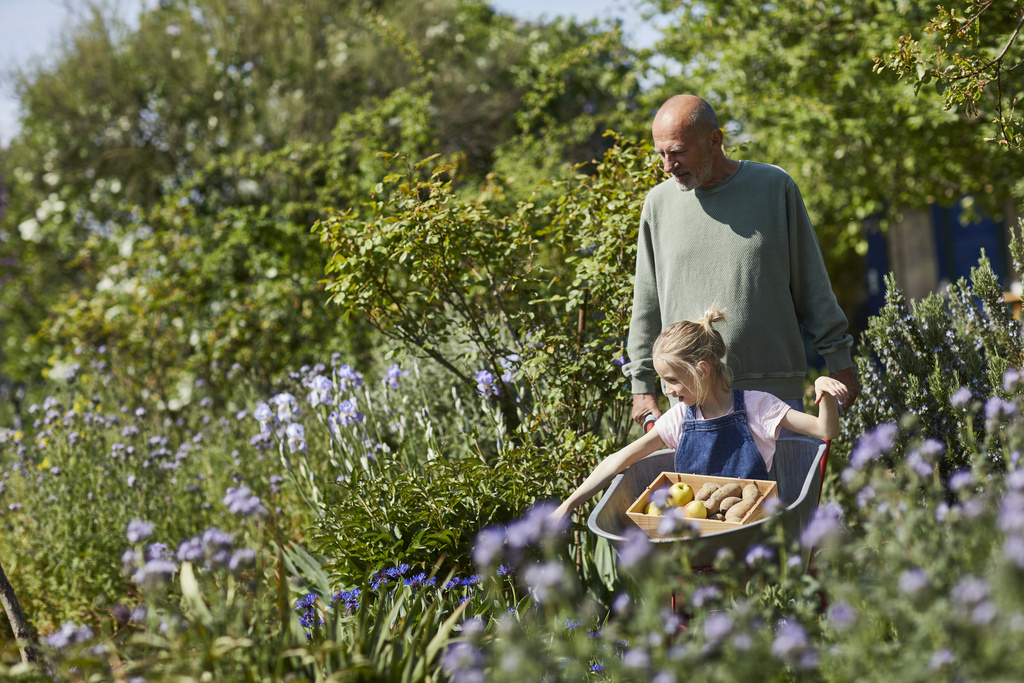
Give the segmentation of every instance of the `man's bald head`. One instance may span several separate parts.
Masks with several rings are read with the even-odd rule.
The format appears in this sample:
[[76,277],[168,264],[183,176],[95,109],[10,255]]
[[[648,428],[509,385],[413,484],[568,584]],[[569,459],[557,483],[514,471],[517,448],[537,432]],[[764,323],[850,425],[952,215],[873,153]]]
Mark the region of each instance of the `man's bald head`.
[[654,125],[674,129],[696,137],[702,137],[711,131],[719,127],[717,116],[712,106],[704,99],[693,95],[683,94],[671,97],[665,101],[655,116]]

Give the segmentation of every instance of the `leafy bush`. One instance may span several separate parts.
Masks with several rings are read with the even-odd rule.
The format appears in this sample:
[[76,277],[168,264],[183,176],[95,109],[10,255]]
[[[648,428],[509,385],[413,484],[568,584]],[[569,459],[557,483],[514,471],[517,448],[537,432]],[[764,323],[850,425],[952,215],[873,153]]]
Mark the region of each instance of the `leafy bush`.
[[[990,410],[998,410],[998,397],[1014,388],[1004,384],[1004,373],[1010,366],[1020,368],[1024,361],[1020,324],[1003,301],[1003,290],[987,259],[983,258],[977,267],[972,269],[970,285],[963,279],[950,286],[946,295],[932,294],[919,302],[908,302],[890,275],[886,279],[886,305],[870,322],[861,342],[856,362],[863,391],[848,417],[844,440],[836,444],[838,452],[851,453],[850,436],[860,435],[884,422],[893,422],[908,414],[914,416],[914,433],[940,441],[946,449],[940,469],[944,478],[955,470],[972,465],[974,443],[987,437],[986,421],[968,419],[961,408],[970,402],[991,396]],[[906,455],[905,442],[901,440],[887,457],[888,462]]]

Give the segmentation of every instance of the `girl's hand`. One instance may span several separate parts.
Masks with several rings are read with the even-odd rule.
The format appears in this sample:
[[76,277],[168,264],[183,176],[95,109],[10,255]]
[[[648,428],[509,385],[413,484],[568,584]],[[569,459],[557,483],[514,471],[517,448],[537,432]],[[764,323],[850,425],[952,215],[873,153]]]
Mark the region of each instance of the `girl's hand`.
[[843,383],[833,378],[826,376],[819,376],[815,381],[814,385],[815,393],[815,404],[819,404],[824,395],[828,394],[834,397],[840,406],[846,406],[849,398],[849,391],[847,386]]

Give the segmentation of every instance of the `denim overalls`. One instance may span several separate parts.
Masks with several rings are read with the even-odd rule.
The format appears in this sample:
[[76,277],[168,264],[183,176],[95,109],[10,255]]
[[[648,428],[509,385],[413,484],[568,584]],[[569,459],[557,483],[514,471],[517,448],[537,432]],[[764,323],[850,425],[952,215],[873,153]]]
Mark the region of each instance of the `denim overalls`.
[[703,420],[696,420],[693,406],[687,406],[679,442],[675,456],[675,468],[677,472],[762,480],[770,479],[764,461],[756,445],[748,423],[743,391],[733,390],[734,403],[733,412],[719,417]]

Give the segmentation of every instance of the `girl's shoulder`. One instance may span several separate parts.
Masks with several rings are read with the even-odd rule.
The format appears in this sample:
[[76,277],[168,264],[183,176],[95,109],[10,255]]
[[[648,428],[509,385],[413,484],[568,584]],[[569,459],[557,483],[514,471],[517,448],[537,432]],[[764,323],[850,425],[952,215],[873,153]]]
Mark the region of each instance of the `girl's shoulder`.
[[744,401],[747,412],[764,415],[781,416],[791,409],[790,405],[785,401],[770,393],[753,390],[744,390]]

